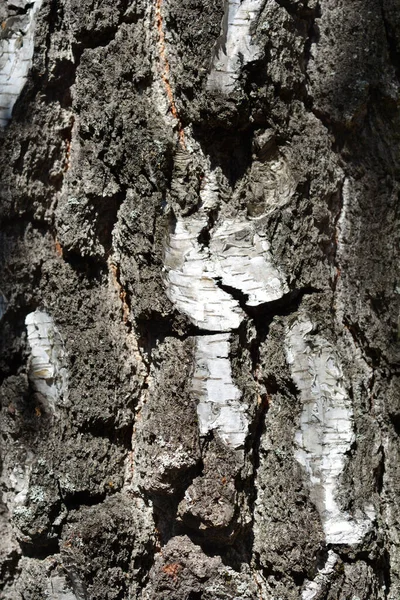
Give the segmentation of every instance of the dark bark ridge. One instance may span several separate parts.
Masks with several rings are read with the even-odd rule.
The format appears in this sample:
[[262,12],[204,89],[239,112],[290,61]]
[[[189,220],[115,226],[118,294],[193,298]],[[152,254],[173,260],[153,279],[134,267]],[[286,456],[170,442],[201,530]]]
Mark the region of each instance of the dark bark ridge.
[[247,0],[216,3],[209,0],[102,1],[8,0],[0,7],[2,62],[0,66],[0,161],[1,373],[0,598],[11,600],[183,599],[397,600],[400,594],[399,513],[400,394],[398,197],[400,11],[394,0]]

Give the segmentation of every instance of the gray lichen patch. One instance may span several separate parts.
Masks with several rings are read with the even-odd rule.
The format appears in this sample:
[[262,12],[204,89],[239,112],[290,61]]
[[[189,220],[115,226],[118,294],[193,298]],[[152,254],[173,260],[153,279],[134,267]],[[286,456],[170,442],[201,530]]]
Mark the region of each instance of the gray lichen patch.
[[179,502],[177,514],[179,522],[190,529],[193,539],[200,543],[205,539],[211,540],[219,545],[232,545],[244,526],[250,522],[251,518],[245,502],[243,490],[237,490],[237,480],[243,467],[244,452],[231,447],[216,435],[208,442],[206,451],[202,451],[202,468],[201,472],[186,489],[183,499]]
[[[26,9],[26,14],[21,17],[11,17],[4,22],[3,30],[0,36],[0,127],[5,127],[12,116],[12,110],[26,82],[32,61],[34,46],[35,17],[41,6],[43,0],[36,0],[30,1],[18,3],[18,8]],[[15,2],[8,5],[16,6]]]
[[63,531],[61,550],[62,563],[70,581],[78,598],[101,598],[106,588],[111,584],[109,598],[140,598],[140,589],[144,587],[145,571],[140,566],[151,559],[154,543],[154,525],[150,508],[142,500],[123,494],[117,494],[97,505],[84,507],[71,511],[67,524]]
[[60,556],[41,559],[22,557],[18,563],[19,568],[15,578],[15,586],[9,588],[6,583],[2,589],[2,599],[7,600],[35,600],[36,598],[54,600],[84,600],[84,596],[74,590],[60,561]]
[[1,320],[6,311],[7,307],[7,301],[0,289],[0,320]]
[[25,455],[25,459],[23,464],[20,463],[13,466],[13,468],[9,470],[9,493],[6,492],[4,496],[6,503],[11,512],[18,505],[23,505],[26,501],[30,486],[30,478],[34,456],[31,451],[21,452],[20,450],[20,459],[24,453]]
[[131,484],[134,489],[146,490],[147,494],[171,496],[187,484],[187,479],[200,461],[200,453],[195,403],[190,393],[191,380],[193,369],[192,357],[194,344],[192,337],[182,341],[169,336],[165,341],[152,351],[152,362],[147,380],[148,389],[143,390],[137,412],[137,417],[133,432],[132,443],[133,448]]
[[68,374],[66,366],[66,357],[62,338],[51,316],[44,312],[38,310],[28,314],[25,320],[28,341],[31,351],[29,361],[29,377],[33,388],[41,401],[50,414],[56,414],[58,407],[66,402],[68,391]]
[[277,148],[274,139],[274,133],[270,130],[260,132],[254,137],[253,146],[255,158],[248,173],[242,180],[235,191],[235,196],[245,198],[249,218],[253,220],[261,219],[275,211],[280,214],[284,206],[288,205],[295,192],[298,178],[293,168],[294,158],[290,150]]

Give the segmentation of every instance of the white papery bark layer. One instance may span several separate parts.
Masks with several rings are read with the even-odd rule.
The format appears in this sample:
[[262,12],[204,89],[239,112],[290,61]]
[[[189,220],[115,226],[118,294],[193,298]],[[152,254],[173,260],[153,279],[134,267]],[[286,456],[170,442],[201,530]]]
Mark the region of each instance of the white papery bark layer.
[[[32,0],[32,2],[26,1],[20,2],[21,8],[25,8],[25,6],[30,4],[31,6],[27,11],[26,15],[19,26],[17,31],[8,33],[6,38],[0,39],[0,127],[5,127],[11,118],[13,108],[26,82],[32,62],[34,47],[35,16],[42,4],[42,0]],[[19,3],[12,1],[14,6]]]
[[327,340],[318,335],[313,335],[313,323],[306,318],[301,318],[289,328],[286,338],[286,354],[294,382],[299,390],[303,406],[295,441],[297,446],[295,457],[304,468],[309,478],[311,497],[320,513],[327,543],[352,545],[360,542],[370,527],[375,513],[371,507],[365,507],[365,513],[353,516],[342,510],[337,499],[340,478],[345,466],[348,452],[355,438],[353,409],[345,384],[343,372],[333,347]]
[[29,361],[29,377],[33,388],[51,414],[56,414],[58,406],[64,403],[67,397],[68,389],[68,374],[65,362],[65,354],[64,345],[60,334],[51,316],[43,311],[36,311],[28,314],[25,320],[27,331],[28,342],[31,350]]

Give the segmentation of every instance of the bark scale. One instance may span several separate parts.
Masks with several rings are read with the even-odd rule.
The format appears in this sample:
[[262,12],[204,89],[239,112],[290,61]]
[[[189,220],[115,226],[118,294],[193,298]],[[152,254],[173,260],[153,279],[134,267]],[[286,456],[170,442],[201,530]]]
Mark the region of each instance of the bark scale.
[[399,96],[400,10],[395,0],[227,0],[216,3],[209,0],[6,0],[0,7],[0,126],[1,374],[0,597],[6,600],[167,600],[261,599],[270,600],[397,600],[400,596],[400,453]]

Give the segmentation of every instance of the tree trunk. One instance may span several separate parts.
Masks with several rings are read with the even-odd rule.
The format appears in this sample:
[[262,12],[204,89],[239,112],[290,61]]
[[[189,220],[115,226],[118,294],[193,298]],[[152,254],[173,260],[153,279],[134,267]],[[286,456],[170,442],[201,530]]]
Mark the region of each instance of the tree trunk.
[[400,8],[396,0],[3,0],[0,10],[1,245],[1,405],[0,570],[3,600],[226,600],[398,600],[400,596],[400,340],[399,295]]

